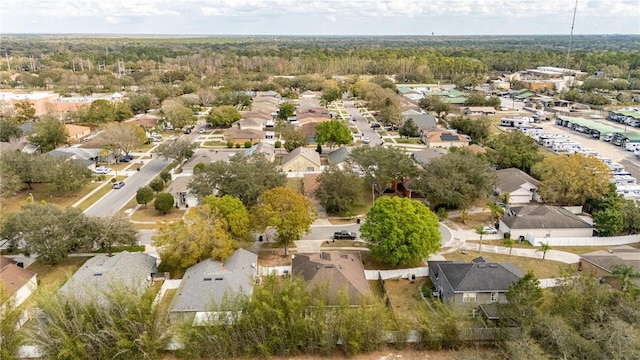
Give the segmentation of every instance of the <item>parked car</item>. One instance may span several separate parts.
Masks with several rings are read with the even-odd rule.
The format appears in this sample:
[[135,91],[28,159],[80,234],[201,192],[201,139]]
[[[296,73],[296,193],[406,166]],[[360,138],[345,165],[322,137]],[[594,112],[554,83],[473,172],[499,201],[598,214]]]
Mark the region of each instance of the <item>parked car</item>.
[[372,130],[373,129],[381,128],[381,125],[378,123],[373,123],[371,126]]
[[96,174],[107,174],[112,171],[111,170],[111,169],[107,167],[97,167],[92,171]]
[[121,157],[117,160],[122,163],[127,163],[131,161],[132,160],[128,157],[124,156]]
[[113,189],[118,189],[122,188],[125,184],[123,181],[119,181],[114,183],[113,184]]
[[200,128],[199,131],[200,134],[204,134],[205,133],[205,129],[204,128]]
[[494,228],[489,226],[485,226],[484,225],[483,230],[489,234],[496,234],[498,233],[497,229]]
[[184,130],[184,134],[190,134],[191,132],[191,130],[187,128],[187,129]]
[[354,232],[350,232],[346,230],[342,230],[338,232],[335,232],[334,235],[334,240],[342,239],[346,239],[353,240],[356,238],[357,234]]
[[363,141],[365,145],[366,144],[369,144],[371,142],[371,138],[369,137],[364,137]]

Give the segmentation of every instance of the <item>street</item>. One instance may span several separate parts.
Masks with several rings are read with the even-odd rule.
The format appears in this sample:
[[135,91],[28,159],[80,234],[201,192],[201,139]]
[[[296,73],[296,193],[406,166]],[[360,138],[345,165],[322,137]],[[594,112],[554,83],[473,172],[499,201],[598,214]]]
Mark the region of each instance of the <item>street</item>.
[[90,216],[100,216],[105,217],[110,216],[116,213],[130,201],[135,196],[138,189],[145,186],[165,168],[167,167],[170,161],[155,157],[141,167],[141,170],[124,180],[125,186],[120,189],[113,189],[85,211],[85,215]]
[[371,127],[367,120],[362,116],[355,105],[353,101],[349,101],[345,100],[343,103],[345,108],[349,113],[358,129],[363,135],[363,137],[369,137],[371,140],[368,146],[375,146],[380,145],[382,139],[378,133],[373,129]]

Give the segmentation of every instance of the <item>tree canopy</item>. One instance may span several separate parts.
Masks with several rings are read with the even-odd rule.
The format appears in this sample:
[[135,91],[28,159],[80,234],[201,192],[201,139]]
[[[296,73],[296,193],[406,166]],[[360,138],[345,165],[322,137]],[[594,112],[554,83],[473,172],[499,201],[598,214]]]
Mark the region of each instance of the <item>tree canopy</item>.
[[201,172],[195,173],[193,179],[189,185],[189,189],[200,198],[216,193],[220,195],[231,195],[239,199],[247,207],[253,206],[257,201],[258,197],[268,190],[277,187],[284,186],[286,179],[286,174],[281,173],[275,164],[262,156],[247,157],[242,154],[237,154],[229,158],[229,162],[216,162],[205,165]]
[[160,144],[156,149],[156,153],[160,156],[166,159],[170,159],[174,160],[178,163],[178,167],[181,168],[183,163],[194,155],[194,149],[198,146],[187,139],[181,138],[173,141],[166,141]]
[[232,123],[241,119],[242,117],[238,110],[234,106],[226,105],[212,108],[209,113],[207,117],[207,122],[216,127],[226,128],[230,127]]
[[333,118],[332,120],[323,122],[316,126],[316,142],[321,145],[328,144],[331,150],[335,146],[352,144],[353,138],[349,129],[344,123],[344,122]]
[[368,240],[372,256],[378,261],[394,265],[416,265],[440,248],[441,242],[441,236],[439,232],[439,224],[437,216],[433,213],[422,202],[400,197],[382,197],[377,199],[374,205],[366,216],[365,222],[360,229],[363,238]]
[[29,141],[38,146],[42,152],[48,152],[55,149],[61,145],[67,143],[67,131],[64,125],[57,119],[51,116],[52,117],[46,117],[35,123],[32,133],[28,137]]
[[289,152],[299,147],[303,147],[307,145],[308,141],[307,137],[300,127],[292,124],[284,124],[281,122],[279,126],[279,130],[283,141],[285,149]]
[[284,102],[280,107],[278,113],[278,119],[283,120],[287,120],[287,119],[295,114],[295,106],[294,104],[289,102]]
[[354,169],[363,173],[365,181],[371,186],[373,186],[378,195],[382,195],[386,189],[390,187],[394,181],[402,181],[405,179],[417,174],[418,170],[413,161],[401,149],[393,147],[378,147],[361,146],[352,150],[348,161],[354,166]]
[[517,131],[498,134],[488,143],[492,149],[489,153],[490,160],[500,168],[507,168],[514,167],[529,173],[533,166],[542,160],[543,156],[539,152],[539,146],[535,141],[522,132]]
[[123,153],[128,154],[133,150],[143,145],[147,139],[147,135],[143,128],[135,124],[126,122],[124,123],[119,123],[115,122],[106,124],[102,128],[102,130],[97,137],[99,142],[104,146],[109,149],[117,156]]
[[335,214],[344,213],[352,209],[362,194],[363,186],[363,179],[353,169],[349,164],[342,169],[335,165],[331,165],[322,172],[317,180],[319,185],[315,193],[315,195],[327,212]]
[[272,227],[276,229],[277,234],[276,239],[277,243],[283,246],[285,251],[285,255],[287,255],[289,246],[296,240],[300,239],[303,233],[310,231],[310,226],[317,217],[316,211],[312,203],[301,194],[291,189],[282,187],[278,187],[265,191],[260,197],[256,205],[252,210],[252,212],[256,229],[263,231],[268,227]]
[[548,156],[531,170],[540,180],[538,191],[545,202],[569,206],[584,205],[589,198],[598,199],[604,197],[609,190],[609,184],[610,171],[608,167],[595,157],[588,157],[582,154],[574,154],[566,156]]

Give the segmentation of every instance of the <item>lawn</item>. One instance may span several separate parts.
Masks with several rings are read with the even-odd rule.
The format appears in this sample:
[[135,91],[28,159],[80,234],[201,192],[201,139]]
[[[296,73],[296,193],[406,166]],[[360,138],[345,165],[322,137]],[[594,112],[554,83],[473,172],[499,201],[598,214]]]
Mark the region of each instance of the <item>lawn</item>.
[[163,215],[156,211],[152,201],[151,203],[147,204],[147,209],[143,206],[139,208],[135,212],[130,218],[134,221],[145,222],[152,222],[173,221],[181,219],[185,215],[186,210],[178,209],[171,209],[169,213]]
[[63,285],[65,281],[83,265],[90,257],[69,257],[55,265],[46,265],[37,260],[27,268],[37,273],[39,291],[54,291]]
[[366,243],[362,241],[344,240],[336,240],[332,241],[327,241],[322,244],[321,247],[362,247],[366,249],[367,245]]
[[284,256],[284,253],[282,249],[263,249],[258,252],[258,261],[261,266],[271,267],[276,266],[287,266],[291,265],[291,258],[290,253],[288,256]]
[[461,221],[458,217],[451,217],[448,219],[454,222],[463,229],[467,230],[471,230],[481,224],[491,224],[491,212],[483,212],[481,213],[472,213],[468,214],[469,219],[467,220],[466,224]]
[[401,321],[404,319],[408,320],[415,319],[416,310],[423,308],[426,306],[420,294],[421,287],[425,280],[420,278],[412,283],[407,279],[387,279],[385,282],[385,287],[393,310],[397,317]]
[[422,143],[420,138],[398,138],[394,140],[400,144],[420,144]]
[[[602,250],[607,250],[612,246],[555,246],[551,249],[561,251],[568,252],[579,255],[591,252]],[[512,248],[534,248],[530,243],[525,241],[520,243],[516,240]],[[483,240],[483,244],[486,245],[504,246],[501,240]],[[466,241],[472,243],[479,243],[479,241]]]
[[488,261],[500,263],[509,262],[514,263],[524,274],[531,270],[538,279],[546,278],[551,278],[560,276],[563,270],[568,266],[567,264],[550,260],[544,260],[533,258],[506,255],[472,251],[465,250],[465,254],[458,252],[443,255],[448,260],[460,260],[468,262],[480,256],[484,257]]
[[373,259],[370,253],[366,251],[361,251],[363,252],[359,252],[366,270],[382,270],[405,269],[424,266],[426,265],[422,263],[410,265],[403,265],[393,266],[389,264],[379,262]]
[[48,203],[57,205],[63,208],[69,207],[94,189],[101,185],[101,183],[90,183],[78,192],[71,194],[62,194],[55,192],[50,184],[32,184],[33,189],[27,189],[20,192],[14,196],[1,200],[2,212],[6,214],[19,212],[22,205],[26,204],[28,198],[31,193],[33,196],[34,202],[46,201]]

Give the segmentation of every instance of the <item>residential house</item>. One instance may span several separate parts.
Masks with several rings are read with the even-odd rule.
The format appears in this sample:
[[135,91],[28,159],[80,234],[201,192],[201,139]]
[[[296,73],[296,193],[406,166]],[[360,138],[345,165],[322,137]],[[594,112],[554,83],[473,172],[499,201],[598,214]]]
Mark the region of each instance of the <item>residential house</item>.
[[99,254],[87,260],[59,290],[58,293],[83,302],[95,300],[100,301],[105,301],[105,295],[116,289],[129,292],[133,292],[141,296],[151,284],[152,274],[157,272],[156,258],[150,255],[139,252],[134,253],[125,251],[111,255],[105,254]]
[[311,144],[316,142],[316,127],[321,123],[319,122],[311,122],[303,124],[300,125],[300,129],[305,136],[307,140],[308,143]]
[[464,114],[468,116],[484,116],[495,115],[496,111],[495,108],[491,107],[465,107],[464,110]]
[[351,306],[358,306],[360,297],[370,295],[370,290],[365,275],[361,257],[359,253],[345,253],[334,251],[311,254],[299,254],[295,255],[292,261],[292,274],[300,276],[308,283],[308,290],[311,291],[318,287],[326,287],[326,292],[328,296],[330,304],[337,305],[341,302],[341,296],[345,296]]
[[242,129],[236,126],[225,130],[223,133],[223,137],[226,142],[231,142],[235,144],[243,144],[247,141],[253,143],[257,142],[261,142],[266,136],[266,132],[261,130],[251,129]]
[[593,225],[573,213],[567,209],[559,207],[547,205],[524,205],[518,206],[510,207],[499,221],[499,228],[505,233],[510,233],[512,238],[517,239],[525,239],[529,235],[539,238],[552,237],[589,237],[593,236]]
[[25,269],[18,263],[12,259],[4,256],[0,256],[0,287],[7,299],[6,304],[0,304],[0,308],[4,307],[7,303],[12,307],[17,307],[25,301],[33,292],[37,287],[37,274],[31,270]]
[[424,131],[421,136],[421,141],[429,147],[440,147],[444,148],[455,147],[465,147],[469,145],[470,140],[466,137],[462,135],[452,131],[448,131],[442,130],[438,128],[432,128],[432,129]]
[[420,131],[426,131],[436,126],[436,119],[432,114],[428,113],[420,113],[416,114],[411,114],[403,115],[403,125],[408,119],[412,119]]
[[[170,182],[164,192],[171,194],[174,198],[174,203],[178,208],[183,209],[187,209],[190,207],[198,206],[200,200],[197,195],[193,194],[189,189],[189,185],[194,178],[191,176],[177,176]],[[214,194],[218,192],[214,192]]]
[[231,300],[238,295],[250,297],[257,278],[257,255],[244,249],[238,249],[232,253],[230,257],[223,262],[208,259],[190,267],[186,271],[177,290],[170,309],[170,322],[190,322],[194,325],[202,325],[213,322],[232,323],[237,309],[225,308],[225,299]]
[[423,167],[432,160],[447,154],[449,152],[443,148],[430,148],[423,150],[414,152],[412,155],[413,160],[421,166]]
[[233,123],[231,127],[236,127],[240,129],[264,130],[264,128],[268,120],[258,117],[243,117],[243,118]]
[[303,147],[300,147],[293,150],[282,158],[282,171],[291,175],[318,172],[321,172],[321,161],[319,153],[312,149],[308,149]]
[[234,150],[226,149],[222,150],[204,149],[197,149],[192,157],[184,164],[182,168],[183,172],[182,173],[186,175],[193,175],[193,169],[197,164],[202,163],[206,165],[210,164],[214,162],[223,161],[228,161],[231,156],[232,156],[238,153]]
[[[623,265],[633,268],[636,272],[640,272],[640,250],[629,245],[622,245],[609,248],[608,250],[600,250],[584,254],[581,257],[578,266],[578,270],[590,273],[599,278],[606,278],[611,276],[614,265]],[[614,279],[609,279],[611,284],[619,288],[623,285]]]
[[65,126],[67,134],[67,141],[69,142],[73,142],[81,139],[91,134],[91,129],[90,127],[82,126],[71,124],[67,124],[63,125]]
[[527,204],[533,201],[539,202],[543,201],[537,191],[538,185],[538,181],[523,171],[515,168],[500,169],[496,171],[498,182],[495,189],[496,195],[508,194],[508,204]]
[[37,151],[39,147],[35,145],[28,142],[0,142],[0,154],[10,151],[19,151],[23,153],[32,154]]
[[261,143],[254,145],[250,148],[244,152],[244,156],[263,156],[269,161],[273,162],[275,158],[275,149],[274,145],[265,142],[261,142]]
[[349,158],[351,152],[351,148],[347,147],[340,147],[335,150],[327,154],[327,160],[329,165],[336,165],[341,168],[346,160]]
[[306,90],[300,94],[300,97],[304,99],[311,99],[318,98],[320,97],[319,93],[314,92],[310,90]]
[[428,261],[429,277],[434,287],[437,296],[445,302],[453,305],[475,307],[482,304],[501,303],[507,303],[506,293],[510,286],[523,277],[523,273],[512,263],[491,263],[480,257],[469,263],[450,261]]

